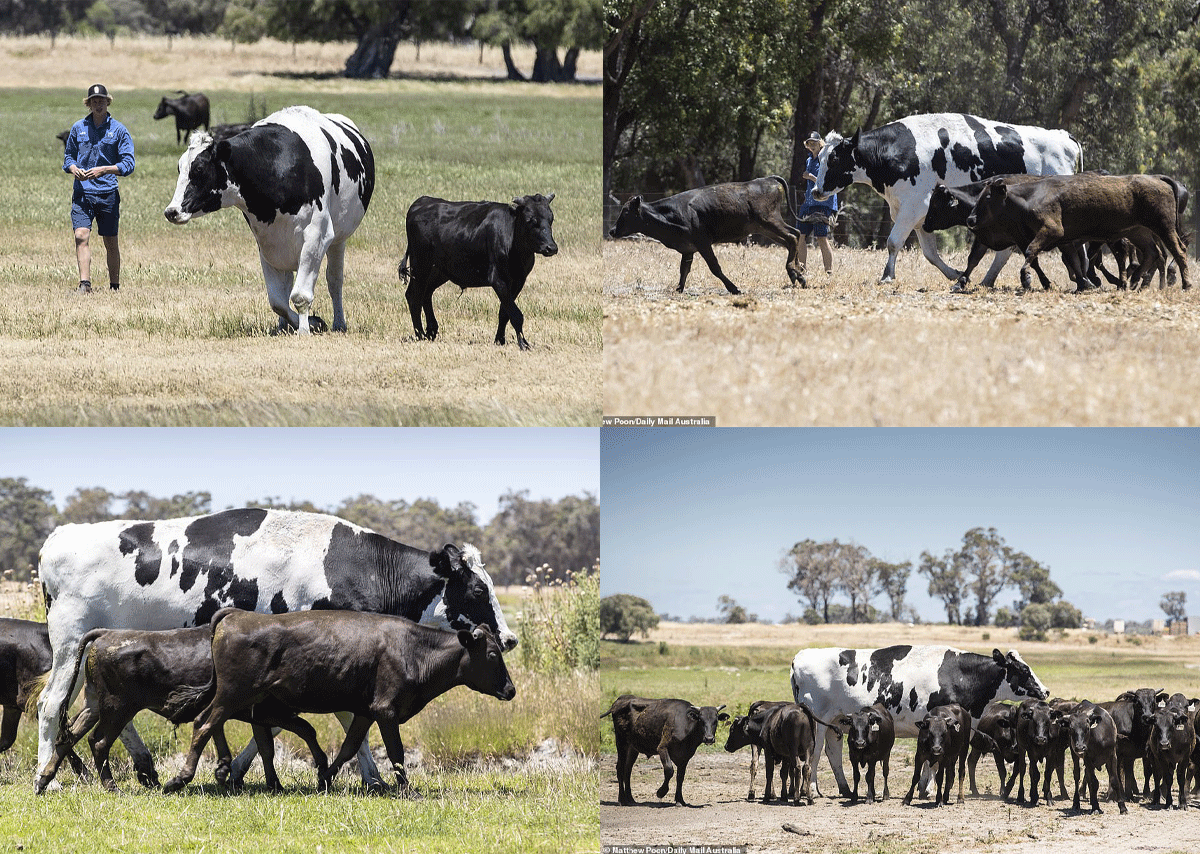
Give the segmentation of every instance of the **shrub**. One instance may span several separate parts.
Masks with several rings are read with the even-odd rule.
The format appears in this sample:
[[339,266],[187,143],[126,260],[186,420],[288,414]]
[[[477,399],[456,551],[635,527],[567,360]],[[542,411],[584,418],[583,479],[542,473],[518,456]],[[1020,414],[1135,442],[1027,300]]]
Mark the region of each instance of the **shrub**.
[[1021,626],[1018,636],[1022,641],[1046,641],[1046,629],[1051,628],[1052,618],[1052,613],[1049,606],[1038,603],[1033,603],[1025,607],[1021,613]]
[[599,619],[601,635],[616,634],[623,642],[627,642],[635,631],[640,631],[643,637],[647,636],[650,629],[657,627],[659,619],[652,606],[646,599],[628,594],[621,593],[602,598],[600,602]]
[[527,580],[532,591],[522,600],[522,613],[518,628],[520,658],[524,666],[530,670],[548,673],[568,672],[575,669],[594,670],[599,666],[600,633],[599,566],[598,561],[591,572],[572,573],[569,569],[561,579],[551,577],[555,574],[547,564],[532,572]]

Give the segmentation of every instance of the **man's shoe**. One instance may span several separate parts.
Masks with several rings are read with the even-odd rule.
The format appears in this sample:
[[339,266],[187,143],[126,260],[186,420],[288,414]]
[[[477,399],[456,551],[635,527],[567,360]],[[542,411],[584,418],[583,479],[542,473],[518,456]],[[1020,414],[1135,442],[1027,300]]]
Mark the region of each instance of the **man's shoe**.
[[83,293],[91,293],[92,289],[91,286],[91,282],[88,280],[81,280],[78,287],[78,292]]

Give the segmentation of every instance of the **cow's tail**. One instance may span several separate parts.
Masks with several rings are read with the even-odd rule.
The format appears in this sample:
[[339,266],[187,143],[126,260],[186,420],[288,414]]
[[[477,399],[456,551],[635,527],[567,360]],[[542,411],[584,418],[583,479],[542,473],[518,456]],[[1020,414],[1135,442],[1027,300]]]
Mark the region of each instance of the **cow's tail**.
[[786,179],[781,176],[773,175],[769,178],[779,182],[782,187],[784,196],[784,200],[787,216],[787,222],[794,224],[797,219],[797,215],[793,209],[791,203],[790,187]]
[[398,277],[401,282],[407,283],[410,279],[411,271],[408,265],[409,255],[407,249],[398,268]]
[[[177,723],[180,715],[191,707],[199,711],[205,708],[215,694],[215,665],[210,673],[208,682],[199,686],[182,686],[171,692],[165,699],[162,715]],[[215,632],[216,627],[224,618],[241,609],[229,607],[218,610],[210,620],[210,627]],[[196,714],[189,714],[188,717],[195,718]]]
[[1078,150],[1078,154],[1076,160],[1076,173],[1081,173],[1084,171],[1083,158],[1083,146],[1074,136],[1068,133],[1069,138],[1074,142]]
[[827,722],[818,718],[810,707],[804,702],[797,700],[797,705],[799,705],[810,718],[814,722],[825,726],[832,730],[839,739],[843,737],[843,732],[840,727],[832,723]]
[[[86,654],[87,647],[105,633],[108,629],[102,628],[96,628],[84,634],[80,640],[72,671],[71,686],[78,679],[81,666]],[[30,682],[27,708],[36,708],[41,694],[48,682],[53,671],[49,671]],[[70,702],[63,702],[59,712],[59,721],[60,731],[65,733],[69,728],[69,718]]]

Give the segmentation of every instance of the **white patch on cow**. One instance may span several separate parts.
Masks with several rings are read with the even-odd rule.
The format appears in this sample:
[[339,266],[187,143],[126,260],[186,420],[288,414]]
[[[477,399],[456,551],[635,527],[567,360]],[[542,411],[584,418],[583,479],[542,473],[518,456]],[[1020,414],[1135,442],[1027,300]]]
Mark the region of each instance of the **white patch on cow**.
[[486,587],[489,593],[491,607],[496,616],[497,626],[499,633],[498,639],[502,649],[509,650],[516,646],[518,639],[515,633],[509,629],[498,601],[492,579],[486,571],[479,549],[471,544],[464,543],[461,550],[464,560],[469,568]]

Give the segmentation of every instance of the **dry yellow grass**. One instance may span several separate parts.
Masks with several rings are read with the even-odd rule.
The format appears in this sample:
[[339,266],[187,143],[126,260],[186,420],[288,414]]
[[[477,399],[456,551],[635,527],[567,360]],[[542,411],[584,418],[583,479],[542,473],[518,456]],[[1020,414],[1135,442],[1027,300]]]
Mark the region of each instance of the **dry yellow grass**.
[[[718,426],[1182,426],[1200,424],[1200,374],[1188,369],[1200,344],[1200,296],[1174,288],[1129,293],[1112,290],[1078,296],[1058,289],[1070,286],[1058,259],[1042,261],[1056,290],[1021,294],[1016,283],[1017,261],[1010,261],[995,291],[952,296],[948,281],[916,251],[901,254],[895,284],[876,284],[887,255],[880,251],[836,249],[833,276],[816,273],[814,289],[788,288],[782,248],[722,246],[716,250],[724,271],[744,292],[731,297],[697,257],[684,294],[676,294],[679,254],[651,241],[607,241],[604,250],[605,414],[717,415]],[[962,268],[965,253],[951,253],[947,261]]]

